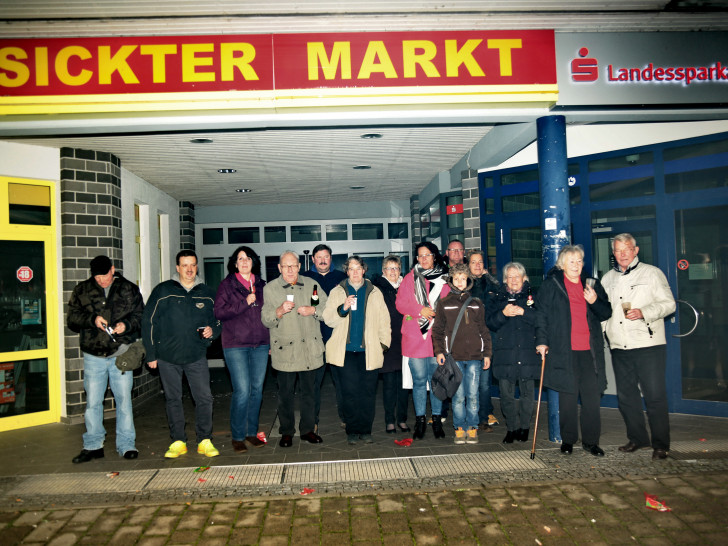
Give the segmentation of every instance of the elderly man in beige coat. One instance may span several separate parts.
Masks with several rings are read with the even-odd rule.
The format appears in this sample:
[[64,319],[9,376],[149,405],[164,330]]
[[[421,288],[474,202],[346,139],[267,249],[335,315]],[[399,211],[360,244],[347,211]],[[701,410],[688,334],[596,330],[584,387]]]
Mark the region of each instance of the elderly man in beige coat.
[[343,402],[343,414],[349,444],[354,444],[361,439],[367,444],[373,441],[371,433],[375,409],[375,398],[379,370],[383,364],[383,352],[387,350],[391,342],[390,316],[381,291],[365,278],[366,265],[359,256],[351,256],[345,264],[347,279],[331,290],[323,315],[327,325],[333,328],[333,332],[326,345],[326,361],[341,368],[339,376]]
[[270,340],[272,367],[277,371],[278,389],[278,414],[280,422],[279,431],[282,435],[279,446],[290,448],[295,430],[295,385],[298,378],[301,399],[299,430],[302,439],[310,443],[321,443],[323,439],[314,432],[315,418],[315,404],[314,385],[316,370],[322,366],[324,349],[319,322],[323,320],[322,311],[326,304],[327,296],[323,290],[318,290],[318,305],[314,305],[313,293],[317,283],[311,279],[299,275],[300,265],[298,255],[292,251],[286,251],[280,257],[278,266],[281,276],[268,283],[264,288],[264,304],[262,310],[262,322],[270,331]]

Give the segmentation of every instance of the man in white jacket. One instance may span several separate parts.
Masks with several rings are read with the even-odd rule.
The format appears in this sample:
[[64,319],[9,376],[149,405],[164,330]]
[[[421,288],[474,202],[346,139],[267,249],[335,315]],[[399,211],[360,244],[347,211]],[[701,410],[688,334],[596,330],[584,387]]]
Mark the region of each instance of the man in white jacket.
[[[639,262],[638,256],[639,248],[632,234],[624,233],[613,238],[612,247],[617,266],[603,276],[602,284],[608,295],[613,309],[611,318],[604,323],[605,330],[610,346],[620,412],[626,424],[628,443],[620,447],[619,451],[631,453],[643,448],[653,447],[653,460],[666,459],[670,445],[670,438],[665,368],[666,364],[666,344],[664,318],[675,311],[675,301],[665,276],[657,267]],[[643,414],[640,388],[644,398],[651,434],[651,443],[648,435]]]

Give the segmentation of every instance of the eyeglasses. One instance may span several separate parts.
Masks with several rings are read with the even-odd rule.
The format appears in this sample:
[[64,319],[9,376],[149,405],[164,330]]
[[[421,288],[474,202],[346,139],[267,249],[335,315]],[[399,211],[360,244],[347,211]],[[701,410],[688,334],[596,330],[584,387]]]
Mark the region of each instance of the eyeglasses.
[[399,271],[402,269],[399,267],[386,267],[385,266],[384,271]]
[[349,267],[347,270],[347,271],[352,272],[363,272],[363,268],[361,267]]
[[634,248],[630,247],[626,247],[618,250],[614,249],[614,254],[628,254],[632,252],[634,252]]
[[453,249],[448,249],[447,251],[451,253],[464,253],[464,249],[455,248]]
[[293,270],[300,268],[300,264],[290,265],[286,265],[281,264],[278,266],[282,269]]
[[422,254],[417,256],[417,259],[423,258],[430,257],[434,256],[434,254],[430,253],[428,254]]

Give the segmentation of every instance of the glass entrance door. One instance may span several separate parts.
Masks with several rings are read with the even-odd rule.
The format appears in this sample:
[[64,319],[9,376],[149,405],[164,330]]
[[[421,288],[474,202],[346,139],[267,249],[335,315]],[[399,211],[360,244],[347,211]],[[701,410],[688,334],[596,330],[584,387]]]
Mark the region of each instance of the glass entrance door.
[[689,400],[728,402],[728,308],[728,205],[678,210],[674,212],[676,244],[678,307],[680,330],[680,345],[682,380],[682,399]]

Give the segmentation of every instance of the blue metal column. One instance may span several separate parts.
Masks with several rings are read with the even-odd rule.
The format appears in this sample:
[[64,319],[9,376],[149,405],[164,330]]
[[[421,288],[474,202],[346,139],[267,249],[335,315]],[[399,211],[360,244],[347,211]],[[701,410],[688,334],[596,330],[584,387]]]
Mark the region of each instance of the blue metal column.
[[566,142],[565,116],[545,116],[537,119],[537,143],[541,211],[542,255],[545,275],[554,266],[560,249],[565,245],[571,243],[571,229]]
[[[565,116],[547,116],[537,119],[537,142],[540,198],[541,208],[542,256],[545,276],[556,263],[560,249],[571,242],[570,204],[568,186],[568,165],[566,143]],[[549,441],[561,443],[559,416],[559,399],[558,392],[551,389],[546,389],[548,407]]]

